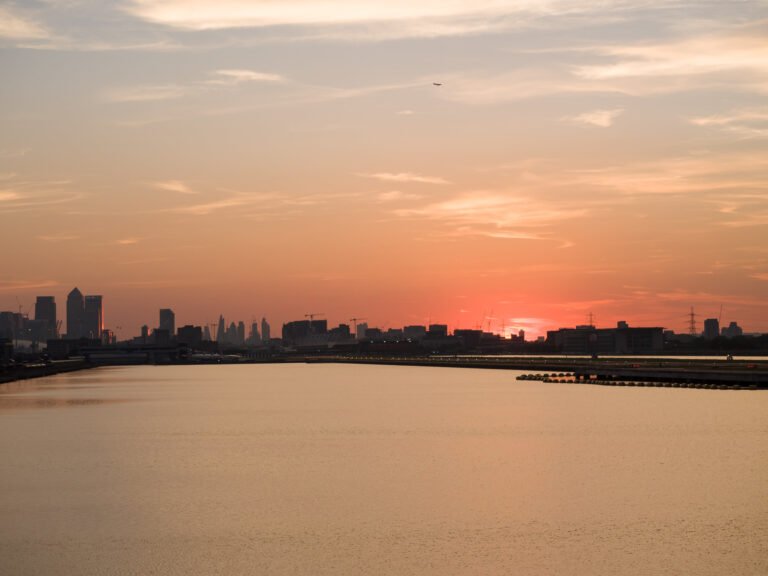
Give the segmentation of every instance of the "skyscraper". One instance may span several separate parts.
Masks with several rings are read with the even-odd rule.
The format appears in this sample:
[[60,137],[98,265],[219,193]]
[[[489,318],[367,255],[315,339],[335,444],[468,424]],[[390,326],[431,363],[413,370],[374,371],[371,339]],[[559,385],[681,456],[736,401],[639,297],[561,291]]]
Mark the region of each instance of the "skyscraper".
[[705,319],[704,324],[704,331],[703,335],[705,339],[711,340],[716,338],[720,335],[719,320],[716,318],[712,318],[710,319]]
[[103,318],[102,295],[86,295],[84,300],[83,333],[84,337],[95,339],[100,339],[103,331]]
[[159,328],[162,330],[166,330],[171,338],[175,337],[175,315],[172,309],[160,309],[159,314]]
[[271,337],[270,326],[265,317],[263,317],[261,321],[261,332],[262,340],[265,344],[269,344],[270,339]]
[[74,288],[68,295],[67,300],[67,337],[70,339],[77,339],[83,337],[84,333],[84,314],[85,310],[84,297],[78,288]]
[[216,340],[219,344],[226,342],[226,332],[225,321],[223,315],[220,315],[216,336]]
[[45,339],[52,339],[58,337],[56,307],[55,298],[52,296],[38,296],[35,305],[35,320],[40,321],[44,323],[44,335]]
[[254,321],[251,326],[250,343],[252,345],[256,345],[260,344],[261,340],[259,330],[258,323]]

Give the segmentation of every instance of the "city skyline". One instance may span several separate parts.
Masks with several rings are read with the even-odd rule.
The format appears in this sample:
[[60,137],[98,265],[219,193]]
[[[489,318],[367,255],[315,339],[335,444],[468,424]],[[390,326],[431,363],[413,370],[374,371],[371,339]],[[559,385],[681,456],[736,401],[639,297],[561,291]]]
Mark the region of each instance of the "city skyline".
[[591,312],[601,326],[623,321],[686,332],[690,306],[704,319],[736,320],[749,332],[768,332],[768,106],[768,44],[765,40],[768,6],[759,0],[734,3],[522,2],[260,2],[157,0],[56,3],[32,0],[0,6],[0,63],[5,75],[0,97],[0,241],[4,247],[0,272],[0,310],[33,312],[37,295],[55,295],[60,318],[72,286],[104,297],[104,327],[133,336],[165,306],[174,310],[177,325],[215,323],[220,314],[250,323],[267,315],[275,326],[317,311],[342,322],[361,316],[372,326],[424,324],[435,318],[454,327],[472,328],[487,321],[539,337],[550,329],[583,324]]
[[[140,322],[139,330],[132,334],[126,332],[122,326],[111,326],[104,321],[103,295],[83,295],[77,286],[67,293],[64,318],[57,317],[56,296],[37,296],[33,316],[24,313],[21,304],[18,313],[0,310],[0,315],[16,315],[32,322],[25,330],[31,330],[35,341],[54,338],[75,339],[86,338],[99,340],[104,335],[110,340],[126,341],[138,338],[145,340],[157,331],[165,333],[164,338],[174,339],[184,329],[199,329],[201,340],[217,341],[221,344],[257,345],[270,342],[271,328],[266,316],[251,316],[248,327],[243,319],[227,321],[224,314],[219,314],[217,322],[199,322],[187,319],[179,323],[177,328],[175,311],[171,308],[157,308],[157,322]],[[523,328],[506,325],[505,318],[485,316],[474,325],[445,324],[438,318],[429,317],[425,322],[398,325],[393,323],[378,325],[358,317],[337,320],[339,325],[333,327],[323,312],[293,316],[275,325],[282,325],[283,336],[287,327],[290,333],[296,328],[303,336],[314,333],[333,334],[340,338],[358,337],[364,337],[368,329],[385,337],[399,334],[399,338],[421,338],[429,332],[447,335],[457,331],[480,331],[512,339],[539,338],[554,331],[571,329],[564,325],[548,327],[543,333],[528,332]],[[708,318],[691,307],[686,315],[687,321],[685,329],[676,333],[700,336],[710,340],[719,336],[731,338],[745,334],[738,320],[724,316],[722,307],[718,316]],[[613,324],[598,324],[590,311],[585,322],[575,324],[576,328],[610,328]],[[628,328],[629,324],[625,319],[614,323],[619,328]],[[656,329],[676,331],[668,326],[660,325]],[[0,325],[0,335],[8,328]],[[748,330],[747,334],[760,334]],[[634,324],[631,328],[643,328]]]

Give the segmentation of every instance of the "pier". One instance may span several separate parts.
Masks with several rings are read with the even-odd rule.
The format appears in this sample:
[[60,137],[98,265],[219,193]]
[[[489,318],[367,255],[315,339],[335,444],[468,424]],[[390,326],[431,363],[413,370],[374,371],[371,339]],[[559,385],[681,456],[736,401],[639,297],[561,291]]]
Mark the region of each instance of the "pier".
[[613,358],[599,359],[556,357],[440,356],[413,357],[328,355],[297,357],[291,360],[312,363],[340,363],[421,366],[532,371],[551,374],[552,380],[561,379],[568,382],[587,384],[610,383],[633,383],[669,385],[673,387],[689,387],[719,386],[755,389],[768,389],[768,359],[756,361],[752,360],[675,359],[660,357],[636,358]]

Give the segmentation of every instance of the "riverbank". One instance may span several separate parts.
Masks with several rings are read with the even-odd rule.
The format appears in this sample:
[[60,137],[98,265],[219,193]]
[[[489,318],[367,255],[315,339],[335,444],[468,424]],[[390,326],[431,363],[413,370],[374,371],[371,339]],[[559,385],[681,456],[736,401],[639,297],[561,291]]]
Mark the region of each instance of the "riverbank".
[[43,362],[33,362],[16,364],[0,368],[0,384],[41,377],[90,368],[94,366],[84,358],[73,358],[75,359],[58,360]]

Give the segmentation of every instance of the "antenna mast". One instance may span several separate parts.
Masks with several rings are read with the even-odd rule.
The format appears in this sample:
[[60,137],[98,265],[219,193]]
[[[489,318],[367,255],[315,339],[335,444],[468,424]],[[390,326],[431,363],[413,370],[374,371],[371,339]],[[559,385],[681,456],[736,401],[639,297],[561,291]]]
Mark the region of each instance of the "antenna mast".
[[689,319],[688,321],[689,335],[694,336],[694,337],[698,335],[696,319],[696,314],[693,306],[691,306],[689,316],[688,314]]

